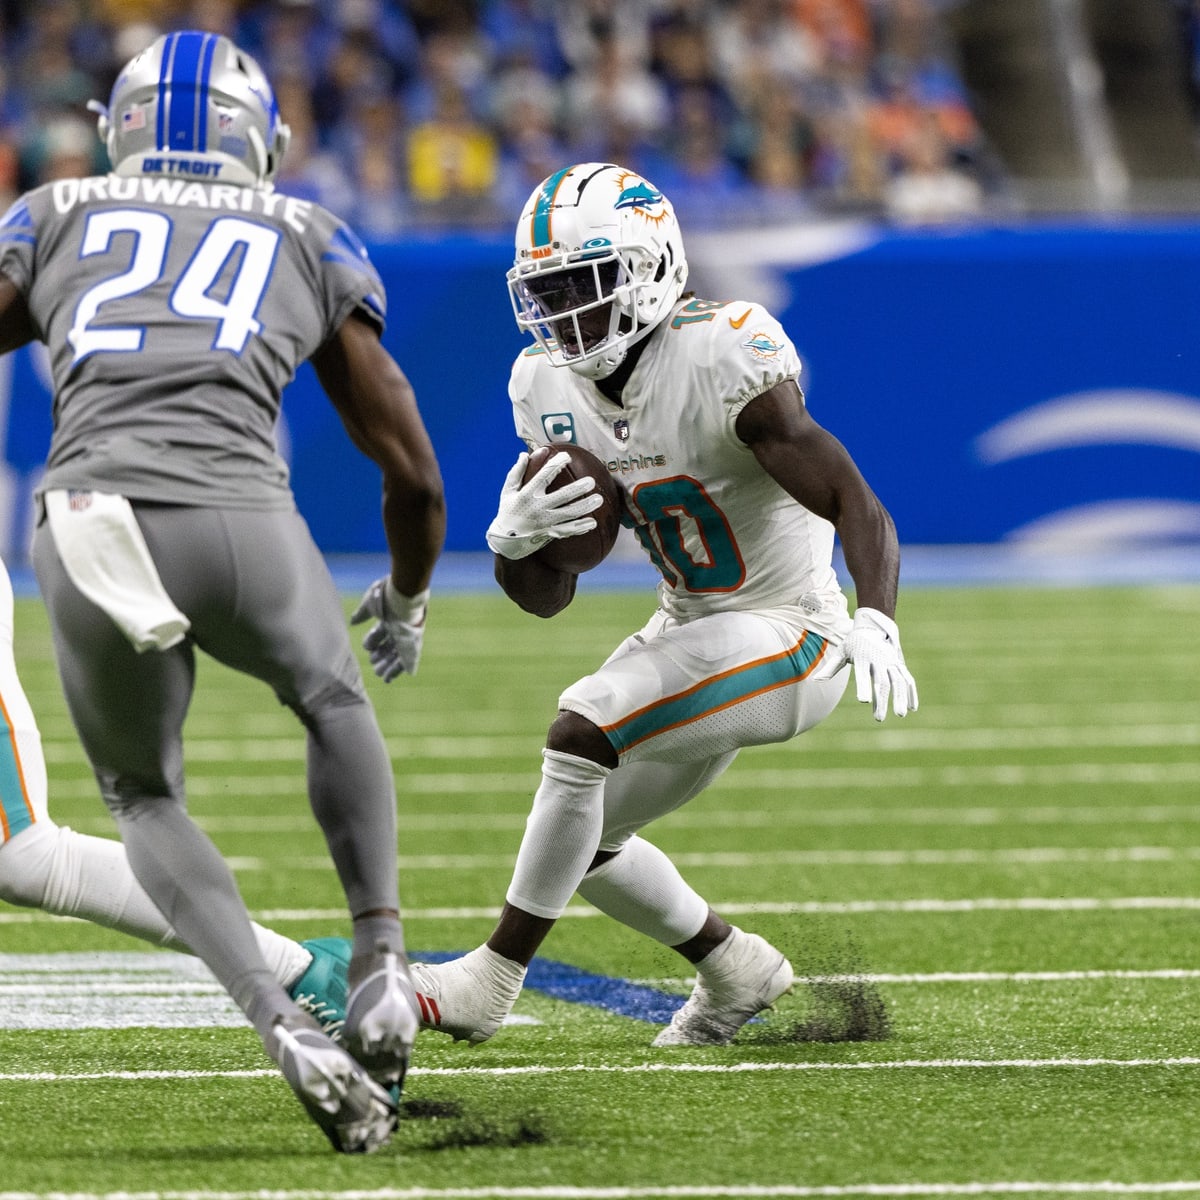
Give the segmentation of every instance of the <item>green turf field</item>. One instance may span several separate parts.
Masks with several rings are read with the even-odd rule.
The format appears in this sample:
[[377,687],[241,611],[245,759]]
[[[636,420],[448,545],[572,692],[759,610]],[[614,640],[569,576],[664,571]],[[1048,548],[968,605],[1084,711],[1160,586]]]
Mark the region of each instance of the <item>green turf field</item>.
[[[917,715],[878,727],[850,695],[826,724],[789,745],[747,751],[714,788],[651,832],[718,909],[785,948],[808,981],[727,1049],[651,1050],[657,1025],[594,1006],[621,982],[681,994],[690,986],[684,961],[577,905],[549,936],[542,953],[587,980],[582,1004],[527,990],[511,1025],[474,1050],[422,1034],[393,1146],[368,1159],[335,1156],[198,964],[79,922],[53,920],[0,904],[0,1200],[56,1195],[227,1198],[818,1196],[1200,1192],[1200,586],[1164,588],[907,590],[898,616],[923,703]],[[463,950],[481,942],[502,899],[557,694],[649,613],[649,597],[595,592],[549,623],[523,615],[496,594],[437,598],[419,677],[387,686],[369,680],[396,765],[400,795],[402,891],[410,949],[419,954]],[[347,932],[340,894],[302,794],[302,743],[292,719],[263,688],[203,661],[188,743],[192,811],[231,858],[252,913],[297,938]],[[87,833],[112,833],[64,712],[40,604],[26,599],[17,606],[17,656],[43,729],[56,817]]]

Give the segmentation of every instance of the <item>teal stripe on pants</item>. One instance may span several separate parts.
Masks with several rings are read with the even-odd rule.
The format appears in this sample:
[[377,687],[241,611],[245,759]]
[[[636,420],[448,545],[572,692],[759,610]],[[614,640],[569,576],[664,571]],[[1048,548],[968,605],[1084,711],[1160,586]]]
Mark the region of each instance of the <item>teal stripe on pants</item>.
[[3,825],[9,839],[33,824],[33,815],[25,791],[22,775],[16,753],[14,735],[2,706],[0,706],[0,811],[3,815]]
[[809,631],[792,649],[768,660],[761,660],[704,682],[678,695],[665,698],[604,731],[618,753],[667,730],[699,719],[715,711],[730,706],[760,693],[796,682],[806,674],[820,656],[826,640]]

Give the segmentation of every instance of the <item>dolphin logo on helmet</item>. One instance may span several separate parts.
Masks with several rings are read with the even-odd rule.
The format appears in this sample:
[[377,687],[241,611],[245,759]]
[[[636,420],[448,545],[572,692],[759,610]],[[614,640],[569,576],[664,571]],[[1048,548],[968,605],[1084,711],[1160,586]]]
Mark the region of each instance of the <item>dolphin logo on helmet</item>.
[[664,199],[663,195],[644,181],[639,179],[633,184],[624,188],[615,203],[615,208],[646,207],[662,204]]
[[270,186],[290,138],[290,130],[281,121],[272,88],[258,63],[223,35],[191,30],[163,35],[127,63],[114,82],[108,105],[92,100],[88,107],[98,114],[98,134],[107,147],[113,171],[120,175],[166,174],[249,186]]

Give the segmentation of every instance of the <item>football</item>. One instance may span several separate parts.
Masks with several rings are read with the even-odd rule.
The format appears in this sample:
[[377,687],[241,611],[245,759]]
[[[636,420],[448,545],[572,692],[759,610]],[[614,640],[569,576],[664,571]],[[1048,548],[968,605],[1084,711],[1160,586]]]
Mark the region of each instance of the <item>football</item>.
[[619,486],[603,462],[591,452],[576,444],[560,443],[535,447],[530,454],[523,481],[528,481],[545,463],[549,457],[564,451],[570,455],[570,460],[549,485],[548,491],[552,492],[573,480],[591,476],[604,500],[602,506],[591,514],[598,521],[595,529],[573,537],[553,540],[535,552],[532,557],[547,566],[572,574],[578,574],[596,567],[612,550],[619,532],[622,504]]

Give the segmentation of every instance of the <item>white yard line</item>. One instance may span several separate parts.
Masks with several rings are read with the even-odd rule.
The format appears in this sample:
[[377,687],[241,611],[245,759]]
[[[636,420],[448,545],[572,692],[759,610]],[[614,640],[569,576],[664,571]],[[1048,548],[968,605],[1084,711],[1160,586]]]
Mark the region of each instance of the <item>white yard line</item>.
[[[1045,897],[952,899],[868,900],[837,902],[724,902],[716,905],[722,912],[734,914],[819,915],[966,913],[990,911],[1092,912],[1107,911],[1200,910],[1200,897],[1155,897],[1077,898]],[[502,912],[498,906],[405,909],[405,920],[497,920]],[[263,922],[300,921],[344,921],[347,915],[343,909],[314,908],[261,910],[251,915]],[[0,924],[49,922],[77,919],[51,916],[40,912],[0,913]],[[604,915],[589,906],[573,905],[562,914],[565,919],[592,918]]]
[[[725,1064],[658,1062],[623,1065],[611,1064],[527,1064],[522,1066],[410,1068],[409,1076],[450,1077],[500,1077],[572,1074],[716,1074],[877,1071],[882,1070],[974,1070],[1001,1069],[1022,1070],[1111,1068],[1116,1069],[1167,1069],[1200,1067],[1200,1057],[1183,1056],[1159,1058],[1096,1058],[1062,1057],[1039,1059],[948,1059],[835,1062],[748,1062]],[[47,1083],[101,1081],[127,1081],[209,1079],[216,1078],[243,1079],[271,1077],[279,1073],[272,1068],[214,1071],[157,1070],[61,1073],[51,1072],[0,1073],[0,1082]]]
[[[794,826],[855,827],[868,825],[895,826],[974,827],[1002,825],[1152,825],[1200,823],[1200,804],[1084,805],[1048,805],[1009,807],[994,805],[949,808],[904,805],[891,808],[864,806],[834,807],[785,801],[780,807],[733,811],[697,806],[670,814],[670,828],[758,829]],[[521,830],[526,819],[522,812],[473,812],[441,810],[435,813],[399,813],[399,826],[402,831],[470,831]],[[316,826],[308,811],[291,814],[200,814],[195,819],[209,833],[273,836],[285,833],[316,833]],[[1176,784],[1171,774],[1178,774],[1171,765],[1124,764],[1142,776],[1140,783],[1153,786]],[[111,818],[101,813],[91,817],[74,818],[71,825],[84,832],[114,836]],[[256,790],[257,795],[295,792],[298,783],[288,777],[288,788],[270,786],[277,777],[266,777],[268,787]],[[1193,772],[1192,764],[1175,764]]]
[[[1162,723],[1153,724],[1005,727],[990,726],[958,729],[907,727],[822,732],[818,737],[799,741],[808,752],[816,741],[822,751],[852,752],[910,750],[941,751],[1186,746],[1200,745],[1200,723]],[[387,739],[389,752],[399,763],[412,758],[458,760],[520,759],[523,755],[524,739],[505,736],[432,736]],[[304,739],[299,733],[286,736],[192,737],[186,742],[190,762],[303,761]],[[78,762],[81,754],[75,739],[45,737],[44,746],[47,763]]]
[[[1061,847],[1053,846],[989,850],[968,849],[844,850],[758,850],[739,852],[678,852],[670,855],[678,867],[727,869],[761,868],[770,866],[884,868],[922,866],[1090,865],[1193,862],[1200,861],[1200,846]],[[400,855],[397,865],[404,872],[511,868],[513,853],[493,854]],[[332,868],[327,856],[260,857],[247,855],[226,855],[226,861],[231,870],[243,874],[276,870],[329,872]]]
[[789,1197],[816,1200],[820,1198],[1025,1195],[1040,1193],[1074,1195],[1162,1195],[1200,1192],[1200,1181],[1121,1182],[1111,1181],[1007,1181],[940,1183],[820,1185],[698,1185],[678,1184],[661,1187],[550,1185],[507,1187],[501,1186],[351,1190],[284,1189],[241,1191],[178,1190],[105,1193],[0,1191],[0,1200],[652,1200],[659,1197],[668,1200]]
[[[1200,783],[1200,762],[1155,763],[1134,761],[1086,762],[1034,765],[1024,763],[954,764],[940,766],[860,765],[830,768],[814,767],[798,761],[795,767],[755,769],[741,763],[716,782],[711,793],[785,791],[801,797],[809,791],[911,790],[938,786],[963,787],[1048,787],[1085,785],[1089,787],[1178,787]],[[539,778],[534,766],[519,771],[408,773],[401,757],[397,777],[402,800],[401,823],[422,822],[437,828],[477,825],[483,829],[498,819],[506,827],[523,822],[524,812],[509,814],[445,812],[406,815],[402,809],[416,796],[511,794],[530,798]],[[227,800],[243,807],[249,797],[294,797],[298,804],[304,804],[304,780],[299,768],[295,774],[244,775],[237,772],[214,778],[193,772],[188,785],[189,796],[211,805]],[[79,779],[55,781],[54,796],[63,800],[100,800],[93,780]],[[955,823],[957,813],[979,810],[946,808],[945,821]],[[1079,811],[1103,811],[1103,807],[1081,806]],[[880,820],[899,819],[884,809]]]
[[0,1200],[654,1200],[705,1200],[709,1198],[757,1198],[786,1197],[816,1200],[820,1198],[1027,1195],[1041,1193],[1073,1195],[1162,1195],[1200,1192],[1200,1181],[1121,1182],[1110,1181],[1006,1181],[939,1183],[820,1185],[698,1185],[678,1184],[661,1187],[595,1187],[572,1185],[490,1186],[451,1188],[389,1188],[362,1190],[283,1189],[240,1191],[183,1190],[104,1193],[0,1191]]
[[[1139,970],[1103,970],[988,972],[873,973],[816,975],[797,976],[799,981],[809,983],[836,982],[867,982],[877,984],[914,985],[954,983],[1042,983],[1120,981],[1188,981],[1200,978],[1200,969],[1182,968]],[[632,984],[672,991],[695,983],[695,976],[687,977],[635,978],[627,981]]]
[[[738,852],[676,852],[670,856],[677,866],[691,868],[761,868],[771,866],[827,867],[863,867],[1052,865],[1056,864],[1087,865],[1193,862],[1200,860],[1200,846],[1181,847],[1159,846],[1104,847],[1086,848],[1049,846],[991,850],[961,849],[856,850],[757,850]],[[511,867],[513,853],[495,854],[401,855],[397,861],[401,871],[450,870],[470,871]],[[225,857],[232,871],[245,873],[280,870],[327,872],[332,868],[328,857],[316,856],[265,858],[231,855]]]
[[[882,900],[769,902],[719,901],[713,906],[727,914],[834,915],[963,913],[1013,911],[1071,912],[1200,911],[1200,896],[1152,896],[1148,897],[1044,897]],[[405,920],[497,920],[501,913],[500,906],[410,908],[404,911]],[[345,922],[346,912],[341,908],[261,909],[251,915],[260,922]],[[76,920],[33,911],[0,911],[0,924],[34,923]],[[568,905],[562,919],[596,918],[604,915],[586,905]]]
[[[244,1028],[246,1019],[202,962],[189,956],[159,952],[66,952],[53,954],[0,954],[0,1030],[43,1030],[97,1028]],[[856,979],[880,984],[917,985],[1005,983],[1023,986],[1054,983],[1093,983],[1118,980],[1157,982],[1185,981],[1200,978],[1200,969],[1164,968],[1159,969],[1040,972],[948,972],[805,976],[801,979],[815,983]],[[693,981],[680,977],[628,982],[665,991],[684,991]],[[528,1018],[513,1016],[512,1023],[527,1023]]]

